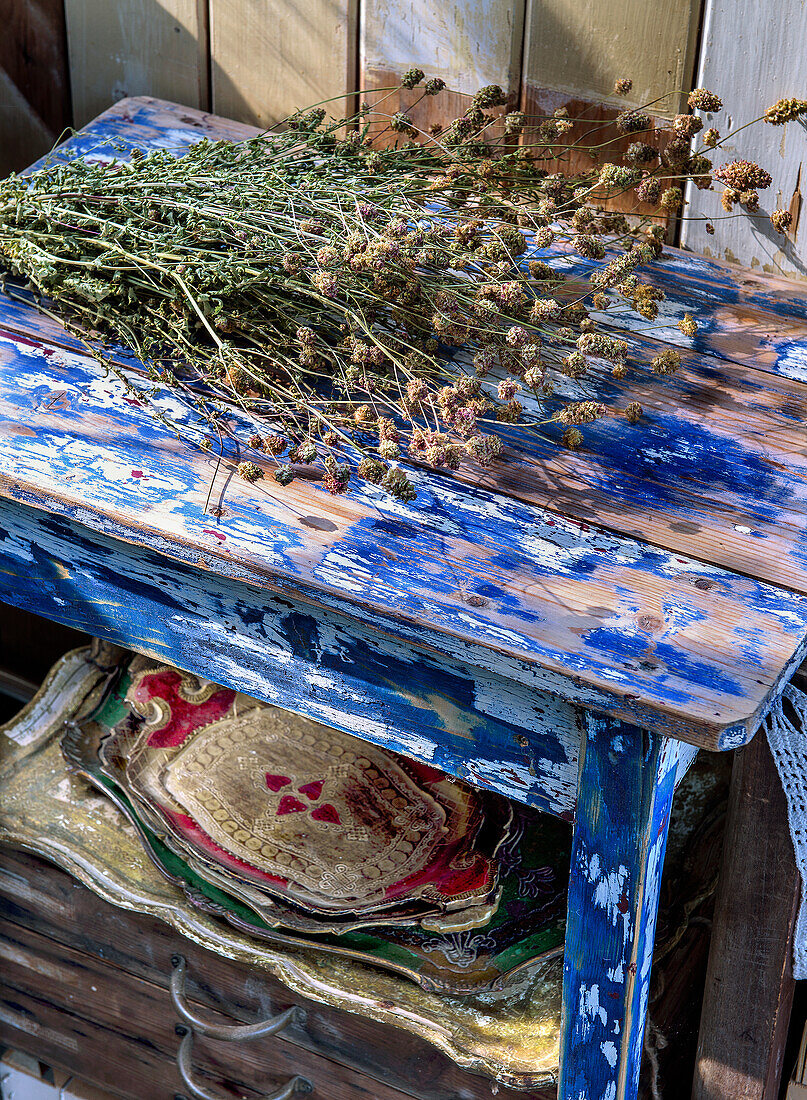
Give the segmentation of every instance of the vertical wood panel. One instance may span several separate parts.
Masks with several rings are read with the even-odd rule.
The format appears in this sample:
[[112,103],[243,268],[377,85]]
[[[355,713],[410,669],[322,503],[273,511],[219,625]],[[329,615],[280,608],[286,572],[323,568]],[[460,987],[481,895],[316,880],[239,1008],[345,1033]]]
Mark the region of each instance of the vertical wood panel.
[[115,102],[127,96],[146,94],[172,100],[193,107],[208,108],[206,0],[65,0],[71,78],[75,124],[81,127]]
[[[355,90],[355,53],[357,0],[211,0],[210,9],[212,101],[215,113],[268,127],[299,108]],[[336,103],[333,112],[341,115],[343,103]]]
[[[585,120],[574,127],[563,145],[598,144],[600,162],[613,158],[634,138],[620,136],[611,122],[627,106],[652,104],[651,113],[661,118],[674,114],[682,106],[683,92],[691,89],[702,0],[667,0],[664,4],[637,0],[602,0],[594,5],[587,0],[527,0],[522,108],[529,114],[548,115],[565,106],[570,117]],[[557,167],[563,172],[588,171],[596,161],[583,149],[564,155]],[[648,214],[656,209],[640,205],[630,194],[607,202],[607,207]],[[614,82],[624,76],[633,80],[633,89],[627,98],[614,95]]]
[[[741,132],[713,155],[715,164],[740,158],[758,161],[774,175],[771,189],[759,193],[762,216],[752,217],[735,206],[734,217],[727,217],[720,204],[719,191],[709,192],[689,188],[688,220],[683,223],[682,244],[696,251],[775,274],[807,279],[807,229],[801,196],[807,192],[807,128],[802,121],[779,127],[761,123]],[[800,0],[784,0],[774,8],[757,0],[708,0],[697,84],[712,88],[723,96],[729,110],[713,116],[711,124],[725,133],[729,116],[735,128],[758,117],[766,107],[782,97],[804,98],[807,93],[807,6]],[[776,234],[766,216],[776,207],[792,210],[795,223],[787,235]],[[704,216],[713,220],[715,235],[706,233]]]
[[[441,77],[450,91],[464,95],[443,94],[425,100],[412,113],[413,122],[422,128],[437,122],[443,124],[466,109],[469,102],[464,96],[488,84],[498,84],[508,92],[513,104],[517,103],[520,89],[524,12],[524,0],[459,0],[449,5],[436,0],[366,0],[362,7],[360,50],[361,84],[366,90],[395,86],[405,71],[415,65],[429,77]],[[421,96],[420,89],[388,98],[384,104],[384,111],[407,110]]]
[[[693,67],[700,6],[698,0],[667,0],[663,3],[649,3],[645,0],[601,0],[596,5],[584,0],[528,0],[525,52],[525,83],[537,89],[553,89],[592,103],[607,103],[622,111],[626,101],[613,95],[614,81],[627,76],[634,81],[628,102],[646,104],[679,89],[688,89]],[[678,105],[677,97],[670,97],[657,109],[660,114],[674,113]]]
[[71,121],[71,112],[63,0],[3,0],[0,36],[0,175],[24,168],[48,150],[61,132]]
[[660,738],[634,726],[585,712],[585,736],[581,746],[578,798],[571,863],[564,958],[563,1008],[558,1100],[636,1100],[648,1003],[654,940],[669,819],[678,767],[694,754],[692,748],[672,739]]
[[692,1100],[777,1100],[794,988],[792,972],[792,943],[799,896],[799,879],[788,824],[786,800],[764,731],[760,731],[754,740],[735,755],[724,844],[724,854],[717,894]]

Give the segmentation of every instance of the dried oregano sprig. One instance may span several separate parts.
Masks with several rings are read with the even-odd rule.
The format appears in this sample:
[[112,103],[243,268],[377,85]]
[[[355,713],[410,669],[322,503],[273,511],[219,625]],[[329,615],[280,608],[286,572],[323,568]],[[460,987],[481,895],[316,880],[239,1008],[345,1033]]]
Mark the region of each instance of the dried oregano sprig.
[[[236,469],[246,481],[257,481],[270,467],[280,485],[315,470],[333,494],[346,490],[356,458],[358,476],[405,501],[415,496],[411,481],[396,463],[403,458],[454,470],[463,462],[492,463],[502,450],[496,424],[556,425],[560,443],[575,449],[583,443],[581,428],[608,413],[603,397],[636,366],[650,374],[670,374],[680,362],[672,349],[647,364],[629,364],[627,343],[598,330],[587,306],[607,310],[614,292],[652,322],[662,293],[639,280],[638,269],[661,251],[662,229],[649,218],[629,220],[602,207],[603,199],[630,189],[665,212],[678,208],[684,179],[702,181],[712,168],[704,156],[691,157],[690,140],[701,127],[696,115],[677,115],[660,156],[651,116],[636,110],[622,113],[617,126],[634,137],[623,160],[573,175],[559,174],[554,158],[574,123],[564,112],[532,121],[520,112],[501,113],[506,97],[496,85],[473,95],[463,116],[425,136],[407,112],[384,112],[385,99],[347,119],[330,120],[321,106],[292,116],[282,131],[240,143],[201,141],[180,158],[165,151],[132,151],[131,158],[55,163],[27,178],[11,177],[0,185],[0,251],[10,271],[28,280],[80,334],[120,341],[140,356],[154,380],[181,387],[211,429],[201,445],[210,450],[232,432],[226,410],[234,403],[265,421],[266,429],[241,440],[245,456]],[[526,253],[552,245],[593,262],[589,289]],[[412,68],[402,87],[438,96],[444,83]],[[700,89],[691,106],[716,111],[718,98]],[[637,401],[624,410],[631,424],[642,414]]]

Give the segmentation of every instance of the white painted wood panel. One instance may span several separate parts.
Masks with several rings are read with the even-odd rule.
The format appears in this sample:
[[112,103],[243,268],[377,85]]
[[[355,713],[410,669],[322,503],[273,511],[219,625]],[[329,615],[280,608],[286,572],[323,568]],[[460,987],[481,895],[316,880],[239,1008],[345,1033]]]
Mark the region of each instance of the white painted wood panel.
[[[721,94],[729,109],[713,117],[712,124],[725,133],[729,120],[735,128],[761,115],[765,108],[782,97],[807,98],[807,5],[801,0],[782,0],[776,5],[758,0],[708,0],[697,83]],[[715,165],[738,158],[758,161],[772,173],[774,182],[769,190],[760,192],[760,205],[765,217],[751,217],[735,206],[734,216],[727,217],[720,204],[719,191],[705,192],[690,187],[681,243],[692,250],[771,273],[807,278],[807,227],[796,222],[787,237],[774,232],[767,217],[774,208],[791,208],[797,215],[801,195],[807,188],[807,128],[802,121],[782,127],[761,123],[743,131],[713,155]],[[715,235],[706,234],[706,217],[715,225]]]

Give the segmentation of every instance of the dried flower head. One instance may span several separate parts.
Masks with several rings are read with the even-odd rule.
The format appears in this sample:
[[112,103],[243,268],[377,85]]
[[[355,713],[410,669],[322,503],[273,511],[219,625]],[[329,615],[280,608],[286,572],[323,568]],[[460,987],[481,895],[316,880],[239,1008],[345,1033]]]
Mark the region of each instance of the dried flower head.
[[385,463],[371,457],[365,457],[358,462],[357,470],[358,476],[376,485],[380,484],[384,477],[388,468]]
[[493,84],[480,88],[473,97],[473,105],[483,109],[503,105],[507,102],[507,97],[500,86]]
[[417,493],[412,483],[399,467],[391,467],[382,479],[381,485],[391,496],[404,502],[412,501],[416,498]]
[[625,415],[628,421],[633,424],[637,423],[643,414],[643,408],[639,402],[634,401],[628,404],[625,409]]
[[402,86],[408,89],[413,89],[423,81],[425,74],[421,69],[414,67],[407,70],[403,75],[401,79]]
[[662,193],[659,204],[664,211],[672,212],[681,208],[683,201],[683,195],[680,187],[672,187],[664,190]]
[[640,201],[653,205],[657,205],[661,196],[661,183],[656,177],[647,175],[635,189],[635,192]]
[[400,448],[397,442],[392,440],[383,440],[379,443],[378,452],[380,457],[385,460],[392,461],[400,456]]
[[765,110],[764,121],[772,125],[783,125],[807,114],[807,100],[792,98],[782,98]]
[[445,81],[440,78],[431,78],[424,83],[423,91],[426,96],[435,96],[441,92],[446,86]]
[[577,341],[578,350],[583,354],[614,361],[620,361],[626,356],[628,349],[628,343],[604,333],[595,333],[589,332],[579,337]]
[[598,185],[612,190],[624,190],[635,185],[639,177],[639,173],[633,166],[618,165],[607,163],[601,167]]
[[628,95],[632,89],[633,85],[632,79],[628,78],[620,78],[615,81],[614,88],[614,95],[624,96]]
[[282,436],[275,434],[270,434],[263,438],[262,447],[264,452],[273,456],[278,456],[284,452],[289,445],[288,441]]
[[402,112],[396,112],[389,121],[389,125],[390,129],[397,133],[401,133],[413,137],[417,135],[417,130],[413,123],[411,118]]
[[714,128],[710,128],[705,131],[703,137],[704,145],[710,148],[716,147],[721,138],[718,130]]
[[514,135],[519,134],[523,131],[526,121],[526,117],[524,113],[516,110],[505,115],[505,133],[508,135]]
[[789,210],[777,209],[770,214],[770,220],[773,226],[778,233],[786,233],[793,223],[793,215]]
[[698,328],[697,324],[690,313],[685,313],[684,317],[678,321],[677,326],[683,334],[689,337],[693,337],[697,334]]
[[263,478],[264,473],[260,466],[252,462],[243,462],[237,465],[237,474],[246,481],[252,483]]
[[571,450],[576,450],[580,448],[583,442],[583,437],[581,432],[576,427],[570,427],[565,430],[562,436],[561,441],[563,446]]
[[696,109],[711,113],[719,112],[723,106],[722,99],[714,93],[704,88],[696,88],[688,95],[688,104],[691,109]]
[[567,425],[577,425],[590,423],[604,416],[607,411],[605,406],[598,402],[589,400],[585,401],[572,403],[562,409],[557,416],[560,422]]
[[651,362],[651,369],[653,373],[662,375],[673,374],[677,372],[681,365],[681,358],[678,352],[669,349],[654,357]]
[[615,125],[620,132],[626,134],[648,131],[652,131],[654,127],[652,118],[646,113],[639,111],[626,111],[619,115],[615,120]]
[[692,137],[703,129],[703,121],[697,116],[689,114],[678,114],[673,120],[673,130],[675,134],[684,139],[688,139]]
[[712,223],[707,221],[705,225],[705,232],[709,235],[715,235],[715,228]]
[[736,191],[741,192],[757,189],[765,189],[769,187],[772,181],[771,175],[764,169],[755,163],[745,160],[738,160],[719,166],[713,170],[714,177]]
[[600,259],[605,256],[605,247],[602,241],[590,235],[584,234],[572,237],[572,246],[578,254],[586,258],[594,260]]
[[625,153],[625,159],[637,166],[646,166],[652,164],[658,159],[659,153],[655,147],[644,142],[633,142],[628,147]]

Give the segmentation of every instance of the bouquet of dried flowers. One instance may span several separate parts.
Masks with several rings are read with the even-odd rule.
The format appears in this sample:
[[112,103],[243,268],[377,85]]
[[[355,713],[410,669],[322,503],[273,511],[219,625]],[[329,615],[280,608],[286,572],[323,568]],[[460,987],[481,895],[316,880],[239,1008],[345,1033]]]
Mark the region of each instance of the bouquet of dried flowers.
[[[622,159],[570,176],[556,170],[559,145],[574,123],[563,111],[538,121],[503,109],[507,97],[494,85],[469,96],[468,109],[446,127],[420,133],[407,113],[384,113],[384,98],[346,118],[328,118],[323,105],[299,112],[275,132],[238,143],[202,140],[180,158],[166,151],[133,152],[129,160],[54,162],[28,177],[12,177],[0,184],[0,259],[14,275],[23,276],[115,371],[115,357],[99,349],[97,337],[132,348],[156,382],[181,387],[210,429],[200,444],[207,449],[230,434],[233,403],[266,426],[240,442],[254,457],[237,465],[241,477],[256,481],[270,468],[281,485],[316,467],[331,493],[343,492],[354,473],[406,501],[416,493],[399,459],[455,469],[464,461],[490,465],[502,450],[496,424],[559,425],[562,444],[575,449],[583,442],[580,428],[609,412],[597,393],[604,374],[623,380],[631,368],[661,375],[675,371],[679,356],[670,349],[646,364],[629,361],[627,343],[600,329],[590,315],[620,298],[652,321],[662,292],[640,280],[639,270],[661,252],[664,231],[657,217],[627,218],[604,207],[605,199],[630,190],[665,216],[681,207],[683,181],[724,182],[728,199],[754,209],[756,189],[771,183],[765,170],[743,161],[717,168],[692,143],[704,125],[696,111],[716,112],[723,106],[715,94],[699,88],[662,136],[646,112],[628,109],[617,120],[618,130],[633,137]],[[587,285],[564,286],[564,275],[536,256],[546,249],[571,251],[595,263]],[[444,83],[411,69],[402,83],[426,97],[440,94]],[[802,101],[784,101],[768,110],[774,125],[807,110]],[[703,135],[704,148],[714,150],[724,139],[712,128]],[[643,411],[636,401],[623,403],[625,416],[635,422]],[[680,323],[691,335],[697,326],[689,315]]]

